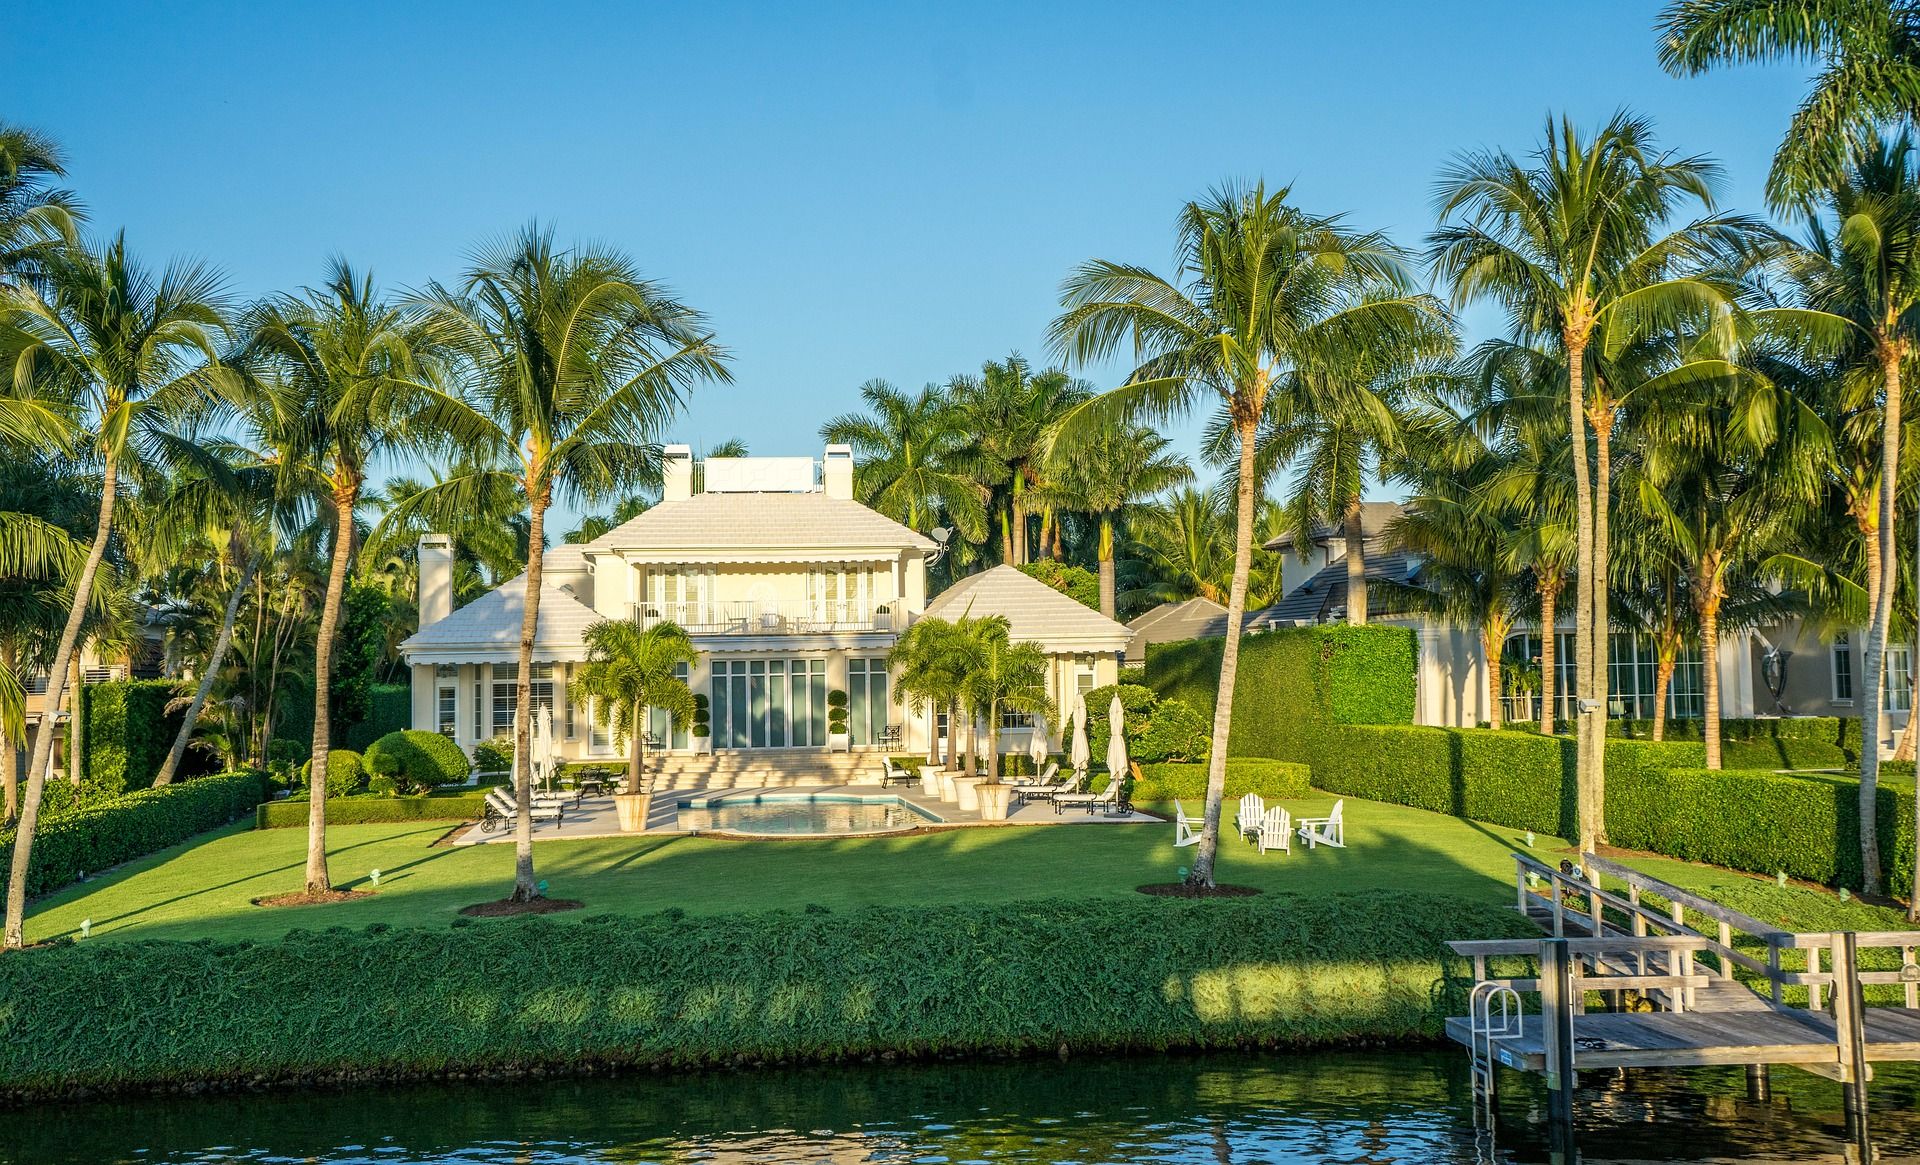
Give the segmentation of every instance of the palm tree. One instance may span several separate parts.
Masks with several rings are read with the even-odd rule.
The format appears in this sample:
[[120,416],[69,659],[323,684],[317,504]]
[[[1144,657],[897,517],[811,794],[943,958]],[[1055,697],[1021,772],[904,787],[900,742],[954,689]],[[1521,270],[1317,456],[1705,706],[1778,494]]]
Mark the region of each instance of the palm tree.
[[1018,566],[1031,560],[1029,545],[1030,493],[1043,488],[1049,436],[1067,413],[1089,397],[1089,389],[1060,368],[1035,372],[1017,352],[1003,361],[987,361],[979,375],[954,377],[948,388],[961,425],[972,436],[965,458],[981,488],[1005,485],[1005,492],[995,498],[1001,532],[1003,562]]
[[533,871],[529,774],[532,652],[541,601],[546,512],[556,495],[596,498],[660,478],[660,435],[695,386],[729,379],[724,355],[698,312],[675,300],[616,251],[592,245],[557,250],[551,232],[534,225],[477,257],[458,291],[434,285],[422,301],[448,341],[460,351],[479,415],[462,443],[476,454],[474,469],[420,494],[413,507],[431,515],[456,514],[505,480],[518,486],[528,499],[530,552],[518,656],[516,743],[517,799],[515,903],[538,897]]
[[335,260],[322,286],[264,304],[249,321],[251,338],[246,359],[255,371],[242,407],[264,446],[271,450],[283,481],[275,488],[284,495],[308,497],[330,520],[325,523],[329,563],[315,640],[314,720],[310,756],[308,851],[304,892],[320,896],[332,892],[326,852],[326,777],[332,734],[330,677],[341,612],[356,543],[355,515],[370,469],[393,453],[424,448],[445,433],[458,431],[465,409],[435,381],[431,338],[416,316],[381,301],[371,277]]
[[1146,426],[1110,423],[1075,435],[1073,442],[1056,444],[1053,454],[1057,466],[1049,472],[1070,508],[1093,515],[1097,532],[1096,556],[1101,613],[1113,619],[1117,611],[1116,533],[1129,513],[1153,497],[1192,481],[1193,474],[1185,459],[1172,452],[1172,442]]
[[1443,175],[1436,198],[1442,224],[1433,235],[1428,257],[1457,306],[1490,299],[1506,310],[1515,341],[1557,345],[1568,373],[1566,403],[1575,470],[1577,696],[1584,713],[1578,718],[1578,813],[1582,851],[1604,840],[1604,763],[1608,634],[1607,587],[1594,581],[1608,577],[1608,519],[1612,480],[1610,444],[1620,403],[1606,376],[1594,375],[1594,361],[1611,356],[1684,318],[1724,307],[1729,295],[1719,283],[1696,273],[1697,268],[1764,235],[1762,226],[1741,216],[1703,217],[1668,230],[1669,219],[1689,203],[1710,211],[1718,168],[1705,159],[1657,151],[1649,123],[1622,111],[1589,138],[1566,121],[1550,122],[1531,169],[1501,150],[1463,154]]
[[959,538],[977,543],[986,537],[985,489],[969,477],[962,462],[969,441],[957,408],[939,387],[930,385],[911,397],[882,379],[863,383],[859,391],[868,411],[841,415],[826,422],[819,430],[824,441],[848,444],[856,455],[856,491],[861,502],[923,534],[944,520],[952,523]]
[[1055,348],[1080,364],[1103,360],[1130,344],[1139,362],[1124,385],[1078,406],[1060,426],[1068,441],[1073,426],[1118,418],[1167,417],[1188,412],[1204,400],[1214,400],[1230,421],[1238,446],[1236,518],[1226,635],[1211,746],[1205,824],[1188,878],[1193,885],[1212,887],[1242,620],[1246,605],[1257,489],[1255,462],[1258,427],[1277,384],[1297,371],[1330,368],[1421,327],[1430,310],[1427,298],[1413,292],[1403,253],[1382,235],[1352,232],[1335,219],[1309,215],[1287,201],[1289,191],[1228,186],[1182,208],[1176,274],[1168,279],[1136,265],[1096,260],[1081,265],[1065,282],[1062,314],[1050,328]]
[[1234,562],[1231,524],[1219,493],[1186,485],[1139,509],[1128,527],[1130,555],[1142,563],[1148,575],[1143,599],[1154,603],[1197,597],[1223,604],[1231,591]]
[[[958,763],[961,700],[966,679],[967,647],[964,641],[965,628],[938,617],[915,620],[898,638],[888,654],[888,669],[898,677],[892,695],[897,702],[917,701],[928,710],[930,724],[934,710],[945,710],[948,715],[948,749],[944,764],[953,769]],[[929,732],[928,763],[939,763],[937,732]]]
[[[91,546],[75,577],[67,618],[50,662],[45,707],[59,708],[99,569],[108,549],[121,474],[142,474],[158,460],[198,458],[199,450],[172,427],[202,406],[210,390],[209,371],[219,360],[215,342],[226,321],[220,280],[209,268],[193,263],[171,265],[156,276],[132,261],[120,235],[99,252],[70,248],[42,259],[37,283],[46,289],[45,296],[30,283],[0,288],[0,352],[11,369],[17,394],[32,397],[47,383],[80,405],[90,455],[101,468],[101,490]],[[28,864],[55,733],[36,733],[19,820],[7,901],[5,944],[9,950],[21,947]]]
[[999,735],[1002,711],[1052,716],[1052,703],[1046,691],[1050,660],[1040,645],[1030,642],[1013,643],[1009,637],[1009,626],[1004,618],[996,617],[974,620],[976,645],[972,665],[963,681],[968,703],[985,716],[988,727],[988,783],[999,783]]
[[40,268],[40,262],[52,253],[77,244],[77,225],[85,216],[73,193],[52,184],[65,175],[65,157],[54,140],[27,128],[0,122],[0,288],[21,276],[32,277]]
[[1829,193],[1832,227],[1811,219],[1806,244],[1781,250],[1781,261],[1799,301],[1760,312],[1761,324],[1784,343],[1800,347],[1812,359],[1830,361],[1843,427],[1834,432],[1837,440],[1879,437],[1878,473],[1843,469],[1843,488],[1866,548],[1866,587],[1871,610],[1863,661],[1869,695],[1861,709],[1862,740],[1860,821],[1864,886],[1877,892],[1881,878],[1876,820],[1881,704],[1879,695],[1900,559],[1895,536],[1902,425],[1902,377],[1920,336],[1920,175],[1909,138],[1871,140],[1864,144]]
[[628,740],[630,749],[627,789],[641,793],[645,774],[646,712],[650,707],[665,710],[674,726],[693,718],[695,703],[690,687],[676,672],[680,666],[692,667],[699,655],[685,629],[668,621],[643,627],[638,619],[625,621],[607,620],[586,629],[587,659],[569,688],[569,699],[577,702],[596,700],[599,722],[609,725],[613,736]]
[[229,579],[218,632],[204,662],[196,691],[186,707],[180,729],[152,784],[169,785],[176,773],[232,645],[234,629],[240,607],[263,560],[269,557],[275,540],[274,522],[280,517],[279,468],[252,451],[236,447],[220,451],[236,465],[182,475],[155,506],[158,523],[150,545],[157,548],[206,552],[217,574]]
[[1854,149],[1888,123],[1912,123],[1920,106],[1920,10],[1905,0],[1677,0],[1661,12],[1659,62],[1672,75],[1697,75],[1716,65],[1771,61],[1813,62],[1818,66],[1810,93],[1795,114],[1775,156],[1767,185],[1767,200],[1778,209],[1804,208],[1819,198],[1845,168]]

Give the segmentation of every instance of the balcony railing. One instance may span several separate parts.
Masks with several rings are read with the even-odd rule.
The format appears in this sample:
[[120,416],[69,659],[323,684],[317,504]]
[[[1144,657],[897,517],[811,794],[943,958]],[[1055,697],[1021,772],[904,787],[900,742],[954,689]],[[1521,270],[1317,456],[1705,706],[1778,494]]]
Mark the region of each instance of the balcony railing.
[[856,602],[718,602],[652,603],[638,605],[634,608],[644,627],[672,621],[694,635],[799,635],[844,632],[891,631],[904,624],[905,614],[896,616],[884,608],[872,610]]

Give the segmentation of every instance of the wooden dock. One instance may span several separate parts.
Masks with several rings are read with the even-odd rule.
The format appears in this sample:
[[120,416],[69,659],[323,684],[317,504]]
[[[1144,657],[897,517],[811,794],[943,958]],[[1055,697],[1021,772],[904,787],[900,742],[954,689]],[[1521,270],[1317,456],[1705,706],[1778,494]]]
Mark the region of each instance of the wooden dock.
[[[1839,1081],[1845,1087],[1848,1116],[1863,1128],[1873,1063],[1920,1060],[1920,932],[1800,933],[1785,931],[1605,859],[1586,854],[1580,867],[1555,868],[1516,852],[1516,909],[1542,926],[1541,940],[1458,941],[1448,945],[1472,961],[1474,983],[1468,1015],[1447,1019],[1447,1035],[1471,1051],[1475,1094],[1492,1102],[1499,1068],[1542,1075],[1549,1089],[1551,1119],[1570,1128],[1577,1071],[1745,1064],[1758,1099],[1766,1096],[1768,1066],[1787,1065]],[[1901,987],[1897,1006],[1867,1006],[1866,987]],[[1899,953],[1899,969],[1863,968],[1861,954],[1888,951],[1867,961],[1888,964]],[[1625,887],[1619,891],[1603,888],[1602,878]]]

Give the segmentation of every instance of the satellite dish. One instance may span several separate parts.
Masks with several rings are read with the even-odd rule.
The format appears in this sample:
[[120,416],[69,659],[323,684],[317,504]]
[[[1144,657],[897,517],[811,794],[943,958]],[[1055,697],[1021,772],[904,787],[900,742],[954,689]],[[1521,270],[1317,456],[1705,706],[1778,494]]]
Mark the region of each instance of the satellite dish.
[[940,526],[932,529],[930,532],[931,537],[936,541],[943,544],[947,543],[951,539],[953,532],[949,527]]

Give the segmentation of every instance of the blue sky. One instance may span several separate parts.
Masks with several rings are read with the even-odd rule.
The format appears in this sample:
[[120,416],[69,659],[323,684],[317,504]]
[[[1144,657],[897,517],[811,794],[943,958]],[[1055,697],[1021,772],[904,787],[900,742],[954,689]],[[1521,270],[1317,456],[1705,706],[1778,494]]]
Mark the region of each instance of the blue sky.
[[[63,140],[96,228],[120,228],[147,258],[192,254],[219,264],[240,294],[255,295],[315,280],[328,253],[342,253],[395,289],[458,273],[470,249],[538,216],[565,237],[611,241],[705,312],[735,356],[736,385],[703,394],[678,433],[699,445],[739,435],[761,454],[812,452],[821,420],[855,406],[857,385],[873,376],[916,387],[1017,349],[1040,361],[1060,281],[1074,263],[1095,256],[1168,267],[1177,206],[1227,177],[1293,184],[1298,202],[1417,244],[1430,226],[1430,184],[1452,152],[1474,146],[1531,147],[1549,110],[1593,124],[1624,104],[1654,117],[1667,145],[1717,156],[1728,170],[1727,203],[1757,210],[1767,162],[1804,85],[1799,68],[1748,68],[1677,81],[1658,70],[1651,29],[1659,4],[1532,2],[1206,5],[794,5],[15,3],[6,22],[0,118],[32,124]],[[1088,370],[1103,388],[1120,370]]]

